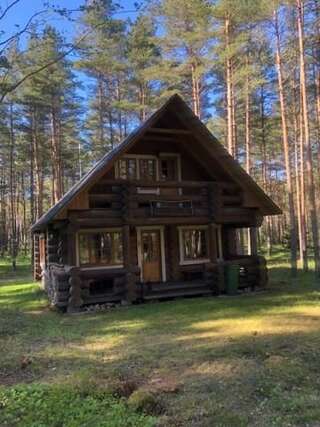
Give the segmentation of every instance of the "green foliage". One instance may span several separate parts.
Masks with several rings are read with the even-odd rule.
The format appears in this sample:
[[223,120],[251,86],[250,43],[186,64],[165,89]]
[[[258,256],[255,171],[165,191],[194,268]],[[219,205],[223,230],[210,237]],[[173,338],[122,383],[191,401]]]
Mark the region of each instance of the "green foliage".
[[141,412],[149,414],[152,414],[157,412],[159,408],[159,403],[156,398],[155,394],[147,390],[139,389],[133,392],[130,396],[128,400],[128,406],[135,411]]
[[35,384],[31,385],[22,385],[7,389],[0,389],[0,426],[31,427],[83,427],[87,426],[112,427],[151,427],[155,425],[154,420],[150,417],[137,414],[132,410],[128,409],[124,402],[117,400],[109,395],[99,394],[84,395],[67,387]]

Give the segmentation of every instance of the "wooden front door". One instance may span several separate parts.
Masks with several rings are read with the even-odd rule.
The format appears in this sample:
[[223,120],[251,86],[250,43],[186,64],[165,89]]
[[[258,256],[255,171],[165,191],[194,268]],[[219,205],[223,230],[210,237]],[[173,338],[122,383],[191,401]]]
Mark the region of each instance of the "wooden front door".
[[153,230],[141,230],[141,251],[142,273],[143,282],[159,282],[162,280],[162,276],[161,272],[162,268],[161,259],[161,249],[160,230],[155,229]]

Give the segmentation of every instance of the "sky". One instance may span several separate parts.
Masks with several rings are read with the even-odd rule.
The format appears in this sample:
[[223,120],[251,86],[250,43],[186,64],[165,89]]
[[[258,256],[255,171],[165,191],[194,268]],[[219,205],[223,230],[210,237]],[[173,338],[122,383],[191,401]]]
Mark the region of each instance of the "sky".
[[[65,8],[69,10],[78,10],[80,6],[84,4],[86,0],[19,0],[17,4],[12,7],[0,22],[3,34],[0,33],[0,41],[6,39],[24,27],[34,14],[47,9],[46,3],[61,8]],[[49,24],[57,28],[67,41],[72,41],[73,37],[77,34],[77,26],[76,22],[71,22],[67,18],[63,17],[56,13],[50,12],[46,12],[36,17],[42,25]],[[113,15],[122,19],[129,19],[134,21],[138,14],[135,5],[136,0],[118,0],[114,2],[120,5],[119,13]],[[88,87],[90,84],[90,77],[79,71],[75,71],[77,78],[81,83],[77,91],[81,98],[85,101],[89,94]],[[0,0],[0,10],[4,11],[8,5],[12,4],[14,0]],[[26,34],[19,39],[20,48],[24,51],[28,34]],[[75,19],[81,14],[78,12],[74,12],[71,17]]]
[[[1,22],[1,29],[7,33],[5,34],[13,34],[16,30],[18,24],[22,29],[33,14],[47,8],[45,6],[46,0],[20,0],[14,7],[13,6]],[[73,35],[75,27],[65,18],[50,13],[46,13],[40,17],[43,18],[50,24],[58,28],[64,35],[67,38]],[[134,12],[135,8],[134,4],[136,0],[118,0],[117,2],[121,8],[121,12],[114,15],[125,19],[128,18],[134,20],[138,12]],[[49,3],[70,10],[78,9],[80,5],[84,4],[85,0],[58,0],[54,1],[49,0]],[[0,6],[3,11],[14,0],[0,0]],[[76,17],[76,12],[73,16]]]

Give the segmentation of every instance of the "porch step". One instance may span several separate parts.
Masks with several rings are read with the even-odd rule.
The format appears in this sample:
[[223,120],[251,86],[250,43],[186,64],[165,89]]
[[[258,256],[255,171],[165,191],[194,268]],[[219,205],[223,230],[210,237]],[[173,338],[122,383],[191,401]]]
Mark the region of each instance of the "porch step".
[[113,295],[103,294],[105,295],[88,296],[84,298],[84,304],[93,304],[106,303],[110,303],[120,301],[124,298],[120,295],[116,295],[112,294]]
[[165,291],[161,293],[156,292],[152,292],[148,295],[144,295],[143,299],[146,300],[170,298],[189,296],[206,295],[212,295],[212,290],[211,290],[206,287],[202,287],[204,288],[194,289],[187,289],[185,288],[180,290],[172,291]]
[[165,283],[153,284],[150,286],[144,285],[143,294],[143,299],[147,300],[156,299],[177,297],[203,295],[207,295],[212,294],[212,290],[208,286],[207,284],[202,281],[196,281],[192,282],[169,282]]
[[156,284],[152,284],[151,287],[152,292],[155,291],[170,291],[184,289],[188,290],[189,289],[206,287],[206,284],[202,281],[196,282],[198,281],[191,281],[187,283],[185,282],[169,282]]

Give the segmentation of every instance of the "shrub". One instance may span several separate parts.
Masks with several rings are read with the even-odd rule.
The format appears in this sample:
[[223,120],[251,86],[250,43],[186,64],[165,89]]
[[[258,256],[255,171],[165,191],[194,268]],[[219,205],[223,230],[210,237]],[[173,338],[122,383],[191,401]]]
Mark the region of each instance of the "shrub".
[[158,414],[160,411],[160,405],[155,396],[152,392],[142,389],[138,389],[132,393],[127,402],[129,407],[133,410],[136,411],[148,414]]

